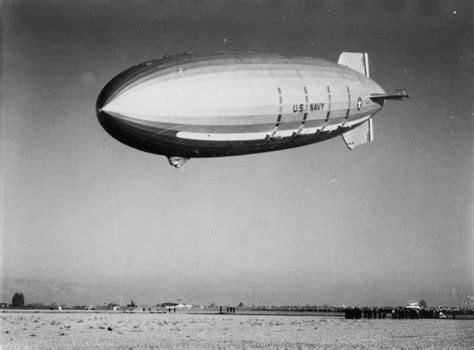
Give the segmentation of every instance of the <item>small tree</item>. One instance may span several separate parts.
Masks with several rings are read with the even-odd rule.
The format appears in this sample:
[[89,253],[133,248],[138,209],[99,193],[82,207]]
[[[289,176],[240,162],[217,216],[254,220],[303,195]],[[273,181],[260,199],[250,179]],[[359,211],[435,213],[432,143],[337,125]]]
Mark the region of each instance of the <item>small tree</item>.
[[12,306],[14,307],[23,308],[25,304],[24,301],[24,297],[23,293],[15,293],[12,299]]
[[419,306],[422,308],[427,308],[427,302],[423,299],[422,298],[419,302]]
[[238,305],[239,308],[243,308],[244,307],[244,303],[242,302],[241,301]]

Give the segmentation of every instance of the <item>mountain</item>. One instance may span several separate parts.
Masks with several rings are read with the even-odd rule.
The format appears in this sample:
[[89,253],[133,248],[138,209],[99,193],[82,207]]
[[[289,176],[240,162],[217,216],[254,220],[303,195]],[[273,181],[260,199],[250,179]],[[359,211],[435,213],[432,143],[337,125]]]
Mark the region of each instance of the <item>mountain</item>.
[[120,294],[117,298],[117,289],[109,286],[92,286],[85,283],[35,280],[33,279],[21,279],[3,278],[1,281],[1,301],[10,303],[14,293],[19,292],[23,293],[25,297],[25,304],[40,303],[47,305],[55,304],[72,306],[77,305],[100,305],[104,303],[119,302]]
[[0,298],[1,302],[11,303],[13,295],[18,292],[24,294],[25,300],[25,304],[41,303],[47,305],[53,304],[70,306],[81,305],[96,305],[94,306],[106,305],[110,303],[121,303],[127,305],[132,299],[138,305],[155,305],[164,301],[172,301],[180,299],[184,302],[193,303],[199,302],[190,299],[194,293],[190,290],[173,295],[169,290],[165,293],[159,291],[157,287],[148,287],[134,288],[131,290],[130,286],[122,288],[120,284],[116,285],[100,285],[96,284],[67,281],[49,281],[21,278],[1,278],[1,283]]
[[11,278],[1,277],[0,301],[10,304],[15,293],[23,293],[25,300],[25,305],[39,303],[46,305],[56,304],[69,306],[82,305],[90,305],[99,306],[114,303],[126,305],[132,300],[139,306],[144,305],[152,306],[167,301],[181,301],[188,304],[207,305],[213,302],[222,305],[237,305],[240,300],[240,295],[231,288],[222,289],[195,281],[189,285],[180,284],[175,281],[168,281],[150,282],[141,284],[131,282],[103,284],[89,282],[59,281],[52,281],[23,278]]

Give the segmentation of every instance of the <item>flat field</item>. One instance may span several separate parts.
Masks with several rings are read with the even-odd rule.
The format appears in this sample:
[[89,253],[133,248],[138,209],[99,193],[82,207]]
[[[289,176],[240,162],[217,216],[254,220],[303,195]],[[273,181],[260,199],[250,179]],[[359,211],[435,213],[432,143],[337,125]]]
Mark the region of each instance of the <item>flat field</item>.
[[0,314],[1,330],[0,343],[3,349],[20,348],[102,348],[106,347],[147,348],[309,348],[319,347],[340,348],[356,347],[361,348],[374,348],[387,347],[396,348],[457,347],[474,348],[474,320],[431,319],[409,320],[347,320],[343,318],[308,315],[289,316],[281,315],[227,315],[176,313],[170,314],[132,313],[58,312],[4,312]]

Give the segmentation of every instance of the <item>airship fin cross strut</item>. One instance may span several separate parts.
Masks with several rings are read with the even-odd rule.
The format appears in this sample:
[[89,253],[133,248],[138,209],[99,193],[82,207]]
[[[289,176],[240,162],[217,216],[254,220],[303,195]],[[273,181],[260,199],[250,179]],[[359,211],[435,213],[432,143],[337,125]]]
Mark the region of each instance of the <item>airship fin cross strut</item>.
[[189,158],[228,156],[279,150],[301,146],[329,139],[341,134],[349,150],[373,140],[373,117],[383,106],[386,100],[401,100],[409,97],[404,90],[396,90],[394,94],[388,94],[376,83],[370,79],[368,55],[363,53],[342,52],[337,63],[306,57],[288,57],[272,54],[238,54],[220,53],[201,55],[187,53],[150,61],[135,66],[119,74],[106,85],[99,95],[96,106],[96,113],[101,124],[108,133],[123,143],[140,150],[166,156],[172,166],[181,167]]

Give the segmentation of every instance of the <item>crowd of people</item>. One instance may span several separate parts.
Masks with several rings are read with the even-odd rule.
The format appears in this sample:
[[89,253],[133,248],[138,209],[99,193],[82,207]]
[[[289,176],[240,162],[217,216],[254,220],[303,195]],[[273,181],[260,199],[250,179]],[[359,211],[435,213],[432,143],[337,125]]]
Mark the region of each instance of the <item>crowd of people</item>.
[[235,314],[236,308],[234,307],[225,307],[225,311],[224,313],[224,309],[221,305],[220,307],[220,309],[219,313],[221,314],[225,313],[230,314],[228,313],[233,314]]
[[[391,308],[387,307],[383,308],[373,307],[349,307],[345,308],[344,313],[346,319],[383,319],[387,318],[387,314],[393,319],[408,319],[431,318],[447,318],[446,313],[434,308],[423,308],[403,307],[399,307]],[[449,314],[452,318],[455,318],[455,312],[453,311],[449,312]]]
[[381,308],[373,307],[374,308],[365,307],[361,308],[357,307],[349,307],[344,309],[345,319],[381,319],[386,318],[386,315],[389,310],[385,308]]

